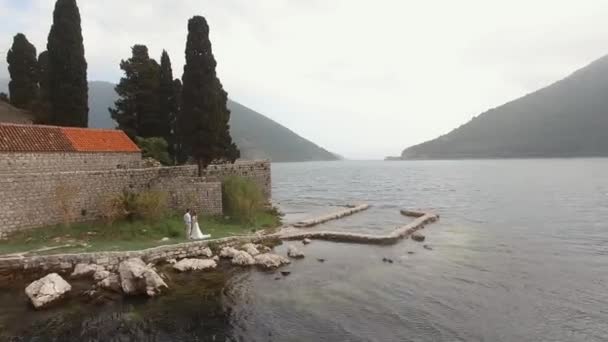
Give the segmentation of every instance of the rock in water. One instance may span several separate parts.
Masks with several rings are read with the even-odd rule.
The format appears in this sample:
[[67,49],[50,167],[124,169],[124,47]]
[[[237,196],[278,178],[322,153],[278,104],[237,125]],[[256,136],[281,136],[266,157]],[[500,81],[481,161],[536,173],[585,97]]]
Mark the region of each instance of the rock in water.
[[238,250],[232,247],[224,247],[220,252],[220,257],[225,258],[233,258],[234,256],[238,251]]
[[105,267],[94,264],[85,264],[81,263],[76,265],[73,272],[70,276],[72,278],[90,277],[99,271],[105,271]]
[[232,264],[234,265],[243,266],[247,266],[254,265],[256,262],[253,256],[248,253],[244,251],[237,251],[232,260]]
[[433,248],[432,247],[428,245],[425,245],[422,247],[428,250],[433,250]]
[[288,248],[288,252],[287,255],[292,258],[297,258],[295,259],[303,258],[306,256],[294,246],[292,245],[291,244]]
[[198,271],[212,269],[217,268],[217,262],[211,259],[183,259],[173,265],[173,268],[181,272],[190,271]]
[[251,243],[249,243],[242,246],[242,250],[248,253],[249,255],[254,256],[255,256],[261,253],[259,251],[255,245]]
[[93,279],[96,281],[100,281],[110,276],[111,274],[110,272],[102,268],[101,268],[97,270],[93,276]]
[[419,233],[415,233],[411,235],[412,240],[419,242],[423,242],[425,240],[425,236]]
[[139,258],[133,258],[122,262],[119,266],[119,273],[121,281],[121,286],[125,294],[132,295],[145,294],[152,297],[161,293],[163,289],[167,289],[169,287],[153,269],[149,267]]
[[310,244],[312,241],[308,238],[306,238],[302,240],[302,243],[305,245]]
[[256,247],[260,253],[267,253],[272,251],[273,250],[269,247],[264,245],[256,245]]
[[42,308],[53,302],[62,298],[67,292],[71,291],[71,285],[65,281],[62,277],[55,273],[53,273],[31,283],[25,290],[25,292],[36,309]]
[[97,284],[100,288],[111,291],[119,293],[122,291],[121,282],[119,276],[115,274],[110,274],[110,275],[102,280]]
[[277,268],[285,264],[291,264],[290,260],[282,256],[274,254],[266,253],[264,254],[260,254],[254,257],[256,264],[264,268],[269,269]]

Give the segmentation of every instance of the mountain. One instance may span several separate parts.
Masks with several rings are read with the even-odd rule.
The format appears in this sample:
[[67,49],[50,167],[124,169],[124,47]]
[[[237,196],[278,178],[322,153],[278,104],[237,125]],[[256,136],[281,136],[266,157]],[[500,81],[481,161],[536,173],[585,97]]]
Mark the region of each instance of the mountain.
[[439,138],[405,149],[402,154],[402,159],[432,159],[562,157],[608,156],[608,55],[575,72],[566,78],[547,87],[481,114],[462,126]]
[[[338,160],[337,156],[302,137],[285,127],[259,113],[236,102],[229,100],[228,106],[231,111],[231,133],[234,140],[241,150],[242,157],[248,159],[270,159],[275,162],[319,161],[324,160]],[[96,128],[114,128],[115,124],[108,111],[109,107],[113,106],[117,96],[114,90],[115,85],[109,82],[95,81],[89,83],[89,126]],[[8,80],[0,80],[0,92],[7,92]]]

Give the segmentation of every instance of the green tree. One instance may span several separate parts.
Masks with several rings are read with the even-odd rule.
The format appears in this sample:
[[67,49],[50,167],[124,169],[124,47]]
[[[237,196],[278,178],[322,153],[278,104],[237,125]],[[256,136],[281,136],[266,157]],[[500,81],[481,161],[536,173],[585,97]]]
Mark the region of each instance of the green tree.
[[79,10],[75,0],[57,0],[53,15],[53,23],[48,38],[47,48],[48,52],[49,97],[51,110],[50,120],[52,124],[65,126],[88,127],[88,99],[87,66],[81,30],[81,20]]
[[136,137],[137,145],[141,148],[143,157],[146,158],[152,158],[160,162],[164,165],[170,165],[172,162],[168,152],[168,144],[163,138],[159,137],[154,137],[146,138]]
[[10,102],[14,107],[25,109],[30,109],[33,104],[36,100],[38,96],[38,83],[37,60],[36,48],[29,42],[24,34],[20,33],[14,36],[13,44],[7,55],[8,68],[11,79],[9,84]]
[[168,151],[172,159],[175,161],[176,157],[176,138],[175,134],[176,128],[175,126],[177,115],[179,108],[178,97],[180,96],[181,88],[181,82],[177,87],[173,78],[173,74],[170,57],[164,49],[161,56],[160,71],[159,104],[161,120],[164,122],[162,136],[168,144]]
[[201,16],[195,16],[188,21],[188,36],[186,50],[186,62],[183,75],[182,106],[179,125],[185,143],[199,166],[199,177],[206,167],[214,161],[230,159],[228,146],[233,143],[227,132],[230,112],[227,108],[227,96],[216,74],[216,63],[209,38],[209,27],[205,19]]
[[151,137],[166,137],[168,130],[167,123],[162,117],[159,106],[160,78],[160,68],[157,62],[149,57],[148,48],[143,45],[134,45],[132,49],[132,57],[127,60],[121,61],[120,68],[126,73],[115,89],[119,97],[114,108],[109,109],[112,117],[118,124],[118,128],[123,130],[133,139],[137,136],[146,138]]

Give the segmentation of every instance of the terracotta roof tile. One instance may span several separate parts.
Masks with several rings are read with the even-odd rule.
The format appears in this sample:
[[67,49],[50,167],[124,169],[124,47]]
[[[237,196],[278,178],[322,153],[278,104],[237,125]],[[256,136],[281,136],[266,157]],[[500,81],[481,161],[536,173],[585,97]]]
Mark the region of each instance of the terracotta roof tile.
[[117,130],[107,130],[34,125],[6,124],[0,124],[0,152],[141,152],[137,146],[123,131]]
[[75,150],[81,152],[139,152],[140,150],[136,144],[121,130],[105,130],[95,129],[73,128],[64,127],[60,129],[70,141]]

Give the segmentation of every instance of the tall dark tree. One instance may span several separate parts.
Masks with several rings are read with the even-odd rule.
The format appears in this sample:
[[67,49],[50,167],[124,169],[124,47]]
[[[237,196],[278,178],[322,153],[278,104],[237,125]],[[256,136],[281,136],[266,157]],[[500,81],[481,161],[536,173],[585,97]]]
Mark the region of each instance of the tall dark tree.
[[118,124],[118,128],[124,130],[131,138],[140,137],[166,137],[168,129],[166,120],[162,118],[159,107],[160,77],[160,68],[157,62],[149,57],[148,48],[143,45],[134,45],[132,49],[132,57],[127,60],[121,61],[120,68],[126,73],[115,89],[119,97],[114,108],[109,109],[112,117]]
[[184,138],[184,142],[199,166],[199,177],[206,167],[214,161],[229,159],[227,146],[231,145],[232,141],[227,131],[230,112],[227,108],[227,96],[216,74],[216,63],[209,38],[209,27],[205,19],[200,16],[194,16],[188,23],[188,36],[186,50],[186,62],[183,76],[182,107],[179,126]]
[[51,109],[50,120],[52,124],[67,126],[88,127],[88,99],[87,66],[81,30],[81,20],[76,0],[57,0],[53,15],[53,24],[49,33],[47,47],[48,53],[49,97]]
[[160,115],[163,122],[163,134],[162,136],[168,144],[168,151],[174,163],[176,159],[177,144],[176,139],[176,129],[175,125],[178,111],[178,100],[181,90],[181,82],[177,88],[174,83],[173,74],[170,57],[164,49],[161,56],[160,71],[160,78],[159,99]]
[[43,51],[38,57],[39,96],[34,105],[33,110],[36,119],[36,123],[43,124],[50,124],[50,111],[49,86],[48,55],[48,51]]
[[33,104],[36,100],[38,96],[38,77],[36,48],[29,42],[24,34],[20,33],[14,36],[13,44],[7,55],[8,68],[11,79],[9,84],[10,102],[14,107],[25,109],[30,109]]

